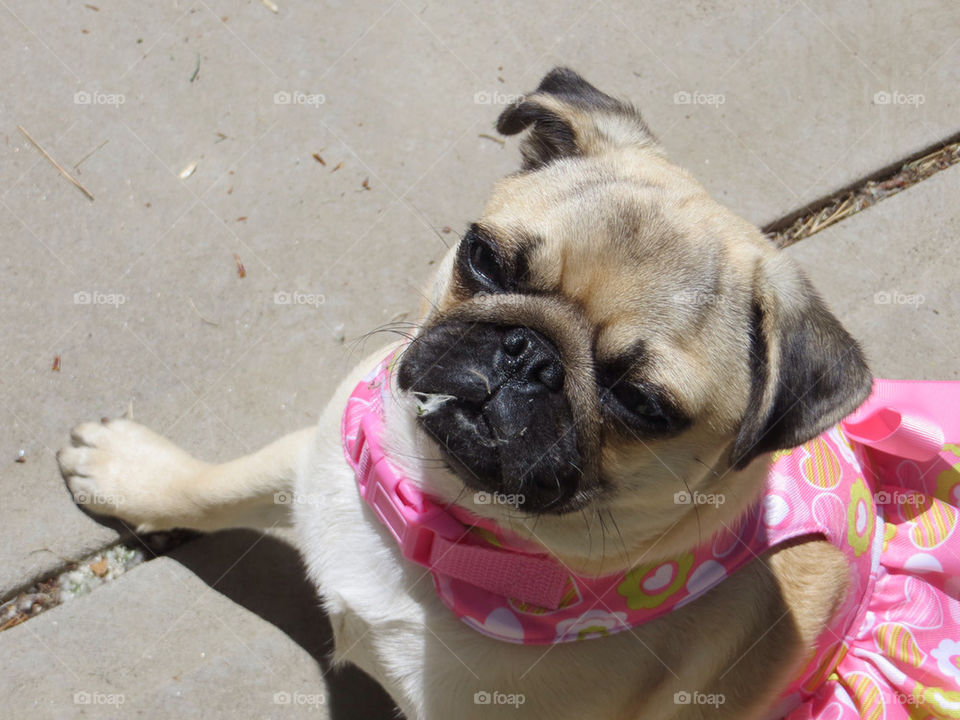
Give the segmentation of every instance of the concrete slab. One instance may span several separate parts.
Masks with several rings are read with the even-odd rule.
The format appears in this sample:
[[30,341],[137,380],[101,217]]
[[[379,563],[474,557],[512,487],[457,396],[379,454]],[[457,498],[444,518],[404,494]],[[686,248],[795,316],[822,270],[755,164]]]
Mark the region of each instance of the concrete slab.
[[786,250],[802,265],[846,328],[862,343],[875,376],[900,379],[960,380],[960,337],[957,333],[957,319],[960,315],[960,265],[956,260],[960,224],[960,168],[953,167]]
[[[435,261],[482,204],[491,183],[517,165],[517,150],[481,137],[511,94],[529,90],[551,64],[569,63],[605,89],[636,101],[673,155],[703,178],[715,193],[756,222],[766,221],[957,130],[958,10],[946,0],[836,4],[821,0],[771,3],[746,13],[733,0],[685,9],[670,3],[527,3],[504,6],[363,2],[338,5],[280,3],[277,15],[256,1],[238,5],[216,0],[163,6],[17,3],[0,6],[0,62],[10,68],[0,104],[0,286],[0,421],[12,430],[0,440],[0,492],[17,500],[4,505],[5,543],[0,552],[0,596],[116,535],[75,511],[53,468],[52,454],[75,422],[122,412],[133,399],[136,416],[209,460],[230,457],[313,421],[334,383],[353,362],[352,340],[406,311],[412,320],[420,287]],[[60,176],[17,131],[21,124],[93,193],[93,203]],[[12,463],[20,448],[27,450],[26,464]]]
[[5,717],[59,718],[76,717],[138,717],[385,718],[393,717],[393,705],[371,680],[355,669],[332,673],[324,658],[330,639],[329,623],[319,610],[312,589],[303,581],[296,552],[277,540],[239,531],[208,537],[181,547],[172,555],[142,564],[112,583],[0,634],[0,652],[8,661],[0,678]]

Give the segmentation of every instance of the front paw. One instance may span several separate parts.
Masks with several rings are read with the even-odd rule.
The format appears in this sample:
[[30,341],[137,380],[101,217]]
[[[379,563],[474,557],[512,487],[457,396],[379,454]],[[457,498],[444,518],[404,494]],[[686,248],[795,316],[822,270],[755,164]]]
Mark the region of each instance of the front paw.
[[134,525],[141,532],[171,528],[181,524],[179,520],[197,509],[189,500],[189,489],[195,479],[207,466],[148,428],[126,419],[84,423],[77,426],[71,431],[71,445],[60,450],[57,455],[61,471],[76,502],[96,513],[116,517]]

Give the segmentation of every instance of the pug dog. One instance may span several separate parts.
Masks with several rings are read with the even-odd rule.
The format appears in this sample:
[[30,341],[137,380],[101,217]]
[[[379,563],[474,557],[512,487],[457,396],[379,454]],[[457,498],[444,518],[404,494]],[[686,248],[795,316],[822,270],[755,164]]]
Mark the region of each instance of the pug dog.
[[[737,521],[762,493],[773,452],[809,441],[857,408],[870,392],[871,376],[858,345],[825,306],[803,273],[751,224],[716,202],[690,174],[671,163],[635,108],[603,93],[569,69],[558,68],[498,118],[497,129],[506,135],[522,134],[522,167],[496,184],[484,210],[441,263],[428,293],[429,302],[411,337],[364,360],[336,390],[317,426],[295,432],[251,455],[221,464],[203,462],[152,431],[127,419],[80,424],[57,459],[70,489],[92,511],[121,518],[142,531],[187,527],[203,531],[293,523],[301,553],[335,631],[335,662],[353,662],[382,684],[407,718],[742,718],[765,718],[848,592],[843,553],[822,538],[804,538],[756,557],[695,601],[627,631],[577,642],[520,645],[489,637],[459,618],[441,599],[427,569],[405,557],[393,536],[358,492],[357,476],[345,453],[341,425],[349,395],[387,355],[382,444],[397,473],[432,502],[511,533],[529,548],[581,576],[602,577],[684,553]],[[675,502],[677,491],[723,494],[726,502],[708,507]],[[678,694],[692,690],[724,699],[711,707],[677,701]],[[310,502],[277,503],[278,492]],[[492,495],[510,499],[502,503],[481,502]]]

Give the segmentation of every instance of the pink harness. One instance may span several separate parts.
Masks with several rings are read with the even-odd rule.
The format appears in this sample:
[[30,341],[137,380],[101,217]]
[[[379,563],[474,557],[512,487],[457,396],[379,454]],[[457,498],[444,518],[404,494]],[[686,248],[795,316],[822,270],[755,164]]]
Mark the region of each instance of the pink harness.
[[[869,710],[893,694],[916,695],[917,704],[947,702],[960,682],[960,539],[954,538],[960,503],[960,447],[944,443],[944,436],[960,439],[960,383],[877,381],[870,399],[843,423],[795,449],[775,454],[764,496],[734,524],[690,552],[671,560],[642,565],[618,574],[598,578],[576,575],[557,561],[492,523],[457,506],[437,504],[401,475],[381,447],[384,399],[389,396],[392,356],[380,363],[353,391],[342,420],[345,455],[356,473],[360,494],[398,542],[403,557],[430,569],[441,602],[475,630],[499,640],[527,644],[551,644],[605,636],[638,626],[697,599],[751,560],[776,546],[799,537],[820,535],[840,549],[849,560],[851,592],[810,653],[804,669],[784,692],[778,716],[794,711],[789,718],[883,718]],[[891,621],[879,644],[855,648],[851,642],[877,623],[877,607],[890,608],[918,591],[901,572],[891,578],[883,561],[900,524],[914,551],[896,559],[906,570],[926,577],[947,562],[954,570],[940,585],[954,622],[948,623],[940,612],[938,631],[950,626],[953,645],[940,644],[942,663],[934,648],[916,649],[917,628]],[[914,681],[888,658],[903,651],[923,673],[924,683]],[[948,537],[954,540],[951,557],[937,559]],[[698,502],[702,496],[679,494],[678,501]],[[953,714],[931,716],[960,718],[959,692]],[[840,672],[852,664],[852,681],[845,681]],[[877,605],[879,583],[890,592]],[[953,681],[931,689],[930,678]],[[927,475],[936,469],[940,479],[931,486]],[[816,714],[802,714],[817,704]]]

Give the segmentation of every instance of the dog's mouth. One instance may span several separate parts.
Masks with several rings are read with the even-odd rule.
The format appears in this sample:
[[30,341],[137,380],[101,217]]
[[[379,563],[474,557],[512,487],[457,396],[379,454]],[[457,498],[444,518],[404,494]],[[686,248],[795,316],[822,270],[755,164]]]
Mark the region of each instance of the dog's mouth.
[[509,405],[518,401],[509,397],[514,391],[510,388],[502,388],[483,404],[451,399],[434,410],[420,413],[419,424],[438,445],[447,462],[466,486],[478,492],[482,502],[510,505],[529,513],[566,513],[580,506],[577,501],[583,474],[572,428],[548,410],[550,418],[524,419]]
[[552,344],[528,330],[480,324],[467,329],[452,343],[448,326],[429,331],[417,339],[402,356],[398,370],[399,387],[416,399],[419,425],[437,443],[447,463],[467,487],[477,492],[477,501],[508,505],[530,514],[563,514],[581,508],[591,495],[571,407],[563,391],[563,370]]

